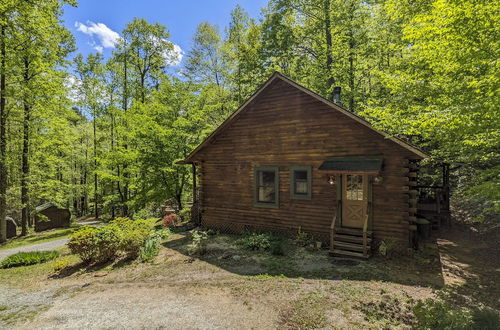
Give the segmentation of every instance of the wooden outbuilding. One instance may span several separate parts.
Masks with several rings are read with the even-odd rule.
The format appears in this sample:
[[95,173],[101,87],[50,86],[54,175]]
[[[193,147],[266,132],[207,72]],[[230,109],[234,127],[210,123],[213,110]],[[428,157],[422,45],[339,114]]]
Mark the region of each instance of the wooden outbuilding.
[[406,246],[412,246],[415,239],[418,191],[417,186],[418,162],[429,156],[417,147],[373,127],[367,121],[337,104],[324,98],[277,72],[276,71],[263,86],[179,164],[192,164],[194,175],[194,197],[193,214],[205,227],[238,233],[247,230],[271,231],[293,234],[300,229],[329,244],[331,253],[337,256],[369,257],[373,241],[388,238],[400,240]]
[[49,202],[38,206],[35,210],[35,231],[38,232],[51,229],[65,227],[69,227],[70,225],[71,214],[69,210],[60,208],[54,204]]

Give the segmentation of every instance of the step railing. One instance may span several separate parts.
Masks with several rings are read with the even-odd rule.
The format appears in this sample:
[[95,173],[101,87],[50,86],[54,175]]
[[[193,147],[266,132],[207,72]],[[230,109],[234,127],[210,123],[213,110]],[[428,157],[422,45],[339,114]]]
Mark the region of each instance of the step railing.
[[335,231],[335,227],[337,216],[337,212],[335,212],[330,228],[331,232],[330,241],[330,251],[333,251],[334,249],[334,241]]
[[368,253],[368,243],[367,238],[368,220],[369,218],[368,213],[365,217],[365,219],[363,227],[363,256],[366,257]]

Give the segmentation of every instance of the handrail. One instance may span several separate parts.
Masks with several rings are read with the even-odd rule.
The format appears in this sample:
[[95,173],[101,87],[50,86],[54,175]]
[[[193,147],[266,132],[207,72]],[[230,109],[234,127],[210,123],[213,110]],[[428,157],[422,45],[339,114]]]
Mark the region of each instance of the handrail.
[[363,233],[366,233],[367,232],[368,222],[368,217],[369,219],[368,213],[365,217],[365,219],[363,227]]
[[335,213],[330,227],[332,231],[333,229],[334,231],[336,220],[337,214]]
[[337,215],[337,212],[335,212],[330,228],[331,229],[330,236],[330,250],[333,251],[334,249],[334,243],[335,227]]
[[367,246],[368,248],[367,239],[368,218],[369,219],[368,213],[365,217],[365,219],[363,227],[363,255],[366,256],[367,254]]

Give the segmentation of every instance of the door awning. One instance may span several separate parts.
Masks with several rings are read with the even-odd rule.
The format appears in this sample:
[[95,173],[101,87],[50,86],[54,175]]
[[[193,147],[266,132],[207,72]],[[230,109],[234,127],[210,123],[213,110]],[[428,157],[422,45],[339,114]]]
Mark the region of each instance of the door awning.
[[351,172],[374,173],[379,173],[382,167],[383,162],[383,158],[365,157],[336,157],[332,158],[328,158],[323,162],[319,168],[319,170],[326,170],[341,173]]

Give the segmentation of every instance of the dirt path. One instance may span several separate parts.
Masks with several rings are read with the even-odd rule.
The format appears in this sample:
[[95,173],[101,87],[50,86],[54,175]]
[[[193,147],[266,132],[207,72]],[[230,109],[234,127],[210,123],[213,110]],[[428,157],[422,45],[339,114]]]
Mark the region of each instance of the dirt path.
[[18,247],[9,249],[0,250],[0,261],[5,258],[11,255],[15,254],[19,252],[23,252],[44,251],[58,249],[66,244],[68,240],[67,238],[62,238],[64,239],[55,240],[47,242],[42,243],[23,246]]

